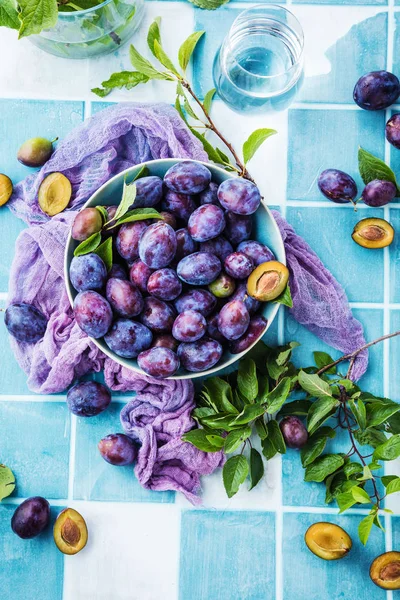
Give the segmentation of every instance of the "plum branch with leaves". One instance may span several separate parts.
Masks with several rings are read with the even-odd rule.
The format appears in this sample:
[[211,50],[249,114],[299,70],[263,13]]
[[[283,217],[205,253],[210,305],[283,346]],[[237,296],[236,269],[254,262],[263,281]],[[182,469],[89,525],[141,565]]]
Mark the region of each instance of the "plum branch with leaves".
[[[400,456],[400,404],[361,390],[350,378],[352,365],[359,354],[373,345],[399,335],[398,331],[379,338],[336,360],[324,352],[314,352],[314,365],[306,368],[296,368],[291,361],[292,352],[298,345],[295,341],[283,347],[271,348],[260,342],[239,363],[238,371],[225,377],[213,377],[207,380],[197,395],[197,407],[192,413],[199,426],[183,435],[184,440],[207,452],[222,451],[230,456],[223,467],[223,481],[228,496],[232,497],[250,475],[250,490],[259,483],[264,473],[264,464],[261,453],[267,461],[279,453],[285,455],[287,447],[299,447],[305,482],[325,483],[325,503],[337,502],[341,513],[359,504],[371,507],[369,513],[359,524],[359,536],[362,543],[366,543],[373,525],[383,529],[380,519],[381,512],[392,512],[381,504],[388,495],[400,491],[400,477],[393,475],[381,475],[382,461],[390,461]],[[343,452],[325,452],[329,440],[335,438],[340,430],[348,435],[348,449]],[[349,368],[344,376],[337,370],[343,361],[349,361]],[[282,426],[289,419],[289,429]]]
[[[125,88],[129,90],[140,84],[153,80],[162,80],[174,82],[176,86],[176,95],[175,108],[185,122],[192,133],[201,143],[210,160],[228,170],[253,181],[247,169],[247,164],[264,141],[272,135],[276,134],[276,130],[264,128],[255,130],[249,137],[243,145],[243,158],[240,157],[232,144],[219,129],[211,116],[211,106],[216,90],[213,88],[206,93],[203,100],[198,97],[187,77],[187,70],[196,47],[205,32],[201,31],[195,32],[188,37],[179,48],[178,55],[179,70],[168,56],[162,47],[160,29],[160,18],[156,18],[149,28],[147,42],[149,49],[165,70],[155,66],[138,52],[134,45],[130,46],[130,59],[135,71],[124,71],[112,74],[110,78],[102,83],[102,87],[91,90],[100,97],[104,97],[117,88]],[[211,132],[224,144],[224,150],[228,150],[232,157],[232,162],[226,153],[218,147],[214,147],[206,137],[207,132]]]

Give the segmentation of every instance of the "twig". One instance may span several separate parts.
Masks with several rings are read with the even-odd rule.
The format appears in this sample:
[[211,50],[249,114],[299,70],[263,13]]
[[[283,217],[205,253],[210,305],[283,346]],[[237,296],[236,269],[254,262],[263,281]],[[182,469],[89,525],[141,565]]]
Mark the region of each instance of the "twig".
[[346,360],[350,360],[349,370],[347,374],[346,378],[349,378],[349,373],[354,364],[355,358],[363,351],[374,345],[386,340],[400,335],[400,330],[396,331],[396,332],[382,336],[373,341],[367,343],[361,347],[354,351],[348,354],[344,355],[338,359],[327,365],[318,370],[316,374],[320,375],[327,371],[338,364]]

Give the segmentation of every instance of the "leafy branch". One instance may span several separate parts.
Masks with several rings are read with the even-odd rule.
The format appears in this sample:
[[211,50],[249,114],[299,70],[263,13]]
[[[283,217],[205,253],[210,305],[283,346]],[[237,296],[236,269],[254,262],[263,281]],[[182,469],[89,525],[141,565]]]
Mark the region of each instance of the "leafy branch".
[[[117,88],[124,88],[129,90],[138,85],[153,80],[162,80],[174,82],[176,86],[176,95],[175,108],[185,122],[192,133],[202,144],[209,159],[225,168],[253,181],[247,169],[247,164],[264,141],[277,132],[272,129],[259,129],[253,132],[243,145],[242,159],[233,146],[216,125],[211,115],[212,102],[216,92],[215,88],[209,90],[202,101],[197,95],[187,77],[186,73],[194,52],[205,31],[193,32],[181,45],[178,52],[178,59],[179,69],[167,55],[162,46],[160,30],[160,18],[156,18],[149,28],[147,42],[150,51],[160,64],[162,68],[155,66],[138,52],[134,46],[130,46],[130,59],[135,71],[124,71],[112,74],[109,79],[103,82],[102,87],[91,90],[100,97],[105,97],[113,90]],[[209,132],[213,133],[220,141],[232,157],[232,162],[226,153],[218,147],[214,147],[206,137]]]
[[[282,347],[271,348],[260,342],[239,363],[238,372],[224,377],[212,377],[205,382],[197,397],[197,407],[192,414],[200,427],[185,434],[182,438],[205,452],[222,451],[229,456],[223,468],[223,481],[228,496],[233,497],[250,474],[250,489],[256,486],[264,475],[264,462],[262,456],[268,461],[278,453],[285,454],[288,446],[301,448],[300,456],[306,482],[324,483],[326,490],[325,502],[329,504],[336,500],[341,513],[359,503],[370,507],[370,513],[360,522],[359,535],[362,543],[366,543],[373,525],[383,529],[380,519],[381,510],[391,512],[381,504],[388,495],[400,491],[400,477],[379,475],[383,461],[392,460],[400,456],[400,405],[390,399],[377,397],[360,389],[350,378],[350,368],[345,376],[337,371],[339,363],[349,360],[352,367],[355,357],[368,348],[387,339],[400,335],[398,331],[379,338],[335,360],[326,352],[314,352],[314,365],[297,369],[291,361],[292,352],[299,345],[294,342]],[[339,431],[343,431],[349,438],[349,450],[344,453],[325,452],[329,440],[334,439]],[[290,417],[297,427],[297,434],[288,433],[283,425],[285,417]]]

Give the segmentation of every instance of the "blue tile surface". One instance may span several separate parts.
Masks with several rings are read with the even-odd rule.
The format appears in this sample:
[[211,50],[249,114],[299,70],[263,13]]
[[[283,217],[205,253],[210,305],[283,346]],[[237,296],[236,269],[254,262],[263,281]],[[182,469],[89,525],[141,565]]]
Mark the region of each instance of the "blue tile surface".
[[180,577],[179,596],[180,600],[262,600],[275,600],[275,518],[273,513],[238,511],[234,512],[202,511],[186,511],[182,513],[181,532]]
[[[400,367],[398,358],[400,354],[400,336],[390,339],[390,351],[389,355],[390,359],[390,371],[391,375],[389,385],[389,397],[399,402],[400,396]],[[396,310],[392,310],[390,316],[390,331],[394,332],[400,330],[400,311]]]
[[89,419],[77,419],[75,469],[73,497],[79,500],[93,500],[127,502],[145,502],[168,503],[174,502],[175,496],[174,492],[155,492],[141,488],[134,474],[132,466],[118,467],[108,464],[101,456],[97,447],[98,441],[110,433],[122,432],[119,415],[124,403],[114,401],[105,412]]
[[[399,73],[400,63],[400,13],[396,12],[394,15],[394,20],[395,29],[394,33],[393,54],[393,72],[397,74]],[[395,0],[395,4],[400,5],[400,0]]]
[[363,187],[358,172],[357,147],[360,145],[383,159],[385,135],[384,137],[385,117],[384,111],[373,113],[361,110],[293,109],[289,111],[288,164],[288,173],[287,196],[289,200],[325,200],[317,186],[317,180],[320,173],[326,168],[337,168],[349,173],[356,180],[360,193]]
[[[303,236],[327,267],[341,284],[346,292],[350,301],[364,302],[368,301],[383,302],[383,273],[384,253],[383,249],[371,251],[356,244],[351,238],[351,234],[356,223],[362,219],[371,216],[371,211],[360,207],[356,213],[350,206],[339,209],[330,206],[322,209],[289,207],[287,211],[287,218],[299,235]],[[376,217],[384,217],[383,209],[377,209],[373,211]]]
[[0,406],[0,431],[5,432],[1,436],[1,461],[12,469],[16,477],[17,485],[14,495],[21,497],[40,495],[48,499],[55,498],[65,498],[68,490],[69,451],[70,431],[70,415],[65,403],[61,402],[52,403],[23,401],[13,402],[1,401]]
[[[58,136],[61,139],[83,120],[83,102],[16,100],[0,99],[0,111],[2,122],[0,140],[0,170],[5,173],[16,183],[34,171],[18,162],[16,157],[18,149],[23,142],[31,137],[42,136],[52,140]],[[23,222],[10,213],[7,208],[0,208],[0,238],[2,242],[2,249],[0,259],[0,292],[7,291],[9,274],[14,252],[15,240],[24,227]]]
[[[283,567],[284,571],[283,580],[283,600],[385,600],[386,592],[376,587],[368,577],[368,568],[374,558],[385,551],[384,540],[384,534],[375,527],[365,548],[358,539],[357,528],[361,518],[356,516],[343,516],[319,514],[299,514],[284,514],[283,531]],[[338,561],[324,561],[312,554],[305,545],[304,535],[309,526],[318,521],[334,522],[344,528],[353,540],[353,546],[348,556]]]
[[[390,260],[390,302],[395,303],[400,303],[400,234],[399,236],[400,228],[400,210],[392,209],[390,212],[390,216],[389,220],[396,232],[394,240],[389,248]],[[395,172],[400,173],[400,158],[398,161],[398,165],[394,166],[392,163],[392,168],[396,169]],[[394,152],[400,152],[394,149]]]
[[[386,68],[387,39],[387,13],[378,13],[350,27],[348,32],[326,51],[326,56],[331,64],[329,73],[306,78],[303,88],[299,95],[299,100],[307,102],[353,103],[352,95],[354,86],[359,77],[367,72]],[[348,139],[346,144],[351,147]]]
[[9,505],[3,505],[0,511],[0,554],[2,564],[0,570],[0,595],[3,600],[9,599],[28,600],[34,599],[47,600],[62,600],[63,594],[63,583],[64,561],[63,555],[57,548],[54,542],[52,532],[52,524],[61,508],[51,511],[51,525],[36,538],[29,540],[22,540],[11,531],[10,522],[12,515],[16,507]]

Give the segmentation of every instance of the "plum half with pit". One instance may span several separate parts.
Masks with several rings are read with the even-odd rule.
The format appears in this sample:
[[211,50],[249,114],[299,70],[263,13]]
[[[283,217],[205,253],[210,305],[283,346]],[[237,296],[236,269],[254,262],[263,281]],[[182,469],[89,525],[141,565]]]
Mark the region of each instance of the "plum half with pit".
[[56,546],[63,554],[72,555],[76,554],[84,548],[88,539],[88,532],[85,520],[79,512],[71,508],[65,508],[58,516],[54,524],[53,535]]
[[111,401],[111,395],[109,390],[101,383],[93,381],[88,381],[75,384],[67,393],[67,404],[70,411],[75,415],[81,417],[90,417],[98,415],[108,407]]
[[328,561],[341,559],[349,553],[352,547],[352,540],[345,530],[336,524],[328,522],[317,522],[309,527],[305,535],[305,542],[310,551],[318,557]]
[[30,539],[38,535],[48,526],[50,519],[50,506],[48,502],[45,498],[38,496],[26,499],[18,506],[14,512],[11,521],[11,527],[14,533],[16,533],[21,539]]
[[267,302],[275,299],[282,294],[286,287],[289,279],[289,272],[286,266],[278,261],[269,261],[258,266],[251,274],[247,282],[247,291],[250,296],[261,302]]
[[110,464],[117,466],[124,466],[132,464],[137,459],[138,448],[134,441],[124,434],[120,433],[110,434],[99,441],[98,445],[99,451],[103,459]]
[[360,246],[371,249],[379,249],[390,245],[394,238],[394,230],[391,224],[386,221],[386,220],[378,218],[366,218],[358,222],[354,228],[352,235],[352,239]]
[[379,587],[386,590],[400,590],[400,552],[396,551],[390,551],[382,554],[373,561],[370,568],[370,578]]

